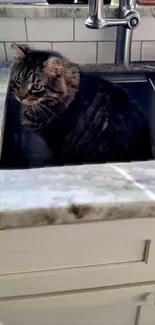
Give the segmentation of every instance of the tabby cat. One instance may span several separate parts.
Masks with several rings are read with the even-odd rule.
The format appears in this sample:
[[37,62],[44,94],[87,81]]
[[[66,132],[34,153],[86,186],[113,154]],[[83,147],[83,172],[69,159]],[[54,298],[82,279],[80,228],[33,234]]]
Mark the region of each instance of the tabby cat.
[[93,163],[134,161],[139,160],[147,160],[152,158],[148,121],[141,110],[125,90],[97,76],[87,74],[81,71],[78,65],[71,62],[58,53],[32,50],[26,47],[13,45],[15,52],[15,59],[11,71],[11,87],[15,97],[21,104],[21,122],[28,128],[43,137],[52,151],[55,165]]

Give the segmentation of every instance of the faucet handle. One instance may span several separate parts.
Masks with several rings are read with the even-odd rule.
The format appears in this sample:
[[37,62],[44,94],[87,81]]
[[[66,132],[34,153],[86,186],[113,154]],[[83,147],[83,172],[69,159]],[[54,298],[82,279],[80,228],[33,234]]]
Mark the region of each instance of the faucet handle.
[[125,18],[127,22],[127,28],[132,29],[138,26],[140,22],[140,16],[137,10],[131,10],[133,11],[129,11],[126,15]]
[[92,29],[102,29],[107,27],[124,26],[129,29],[132,29],[139,25],[140,20],[140,16],[139,13],[135,10],[132,11],[128,11],[124,18],[106,18],[108,19],[102,17],[98,18],[95,14],[95,16],[89,16],[87,20],[85,22],[86,27]]

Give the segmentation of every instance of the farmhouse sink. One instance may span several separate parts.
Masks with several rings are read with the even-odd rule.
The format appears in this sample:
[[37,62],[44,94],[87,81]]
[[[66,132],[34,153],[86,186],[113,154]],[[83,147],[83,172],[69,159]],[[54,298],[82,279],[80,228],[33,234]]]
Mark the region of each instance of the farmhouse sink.
[[[3,144],[1,164],[0,177],[0,324],[36,325],[71,325],[75,324],[84,325],[110,325],[114,324],[133,325],[155,324],[154,300],[155,284],[155,161],[115,164],[109,164],[55,168],[27,169],[33,167],[48,166],[51,162],[52,157],[44,142],[34,134],[25,130],[20,126],[19,105],[13,98],[7,95],[6,110],[4,107],[6,87],[2,88],[0,79],[0,151]],[[152,138],[152,148],[154,148],[155,140],[153,124],[154,118],[154,81],[152,77],[144,75],[133,75],[104,74],[104,77],[125,86],[146,112],[148,116]]]
[[[4,169],[12,168],[14,169],[33,168],[49,166],[52,164],[52,155],[45,143],[41,138],[32,132],[25,130],[20,124],[20,110],[19,103],[15,99],[10,96],[8,96],[6,103],[6,120],[4,134],[0,167]],[[100,73],[101,77],[103,75],[105,79],[111,80],[112,82],[120,84],[127,89],[130,94],[134,97],[141,106],[146,113],[149,121],[152,141],[152,150],[155,157],[155,130],[154,126],[155,116],[155,76],[147,75],[143,73],[130,73],[103,73],[105,74]]]

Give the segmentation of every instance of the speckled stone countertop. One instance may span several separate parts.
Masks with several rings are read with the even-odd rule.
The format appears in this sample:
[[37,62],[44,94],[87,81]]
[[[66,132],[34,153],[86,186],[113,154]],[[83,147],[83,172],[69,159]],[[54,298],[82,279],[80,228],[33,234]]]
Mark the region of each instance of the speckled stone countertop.
[[155,218],[155,162],[120,164],[96,165],[37,169],[25,170],[16,170],[0,171],[0,229],[45,225],[61,224],[110,220],[118,219],[139,218]]
[[[25,18],[49,18],[47,17],[56,18],[86,18],[88,14],[88,5],[54,5],[42,4],[38,5],[34,4],[35,5],[26,4],[28,5],[18,4],[1,4],[0,7],[0,17],[12,17],[17,18],[18,17]],[[137,8],[141,16],[141,17],[148,16],[155,17],[155,6],[141,6],[137,5]],[[106,17],[115,17],[117,14],[117,6],[115,5],[107,6],[105,6],[105,13]]]

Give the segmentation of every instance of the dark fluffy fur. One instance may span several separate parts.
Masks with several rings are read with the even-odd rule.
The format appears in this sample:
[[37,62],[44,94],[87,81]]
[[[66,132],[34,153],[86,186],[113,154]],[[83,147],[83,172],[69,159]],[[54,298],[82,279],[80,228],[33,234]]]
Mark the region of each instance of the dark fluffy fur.
[[[13,66],[11,76],[13,90],[17,98],[21,100],[21,109],[22,123],[42,136],[47,142],[53,153],[56,165],[67,164],[97,163],[106,162],[117,162],[141,160],[147,160],[152,158],[148,121],[141,110],[126,91],[119,87],[99,77],[86,74],[80,71],[76,65],[70,62],[58,53],[50,52],[33,51],[29,49],[24,49],[15,45],[15,49],[17,54],[17,59]],[[33,92],[33,86],[36,83],[44,86],[41,90]],[[23,98],[27,100],[25,105]]]

